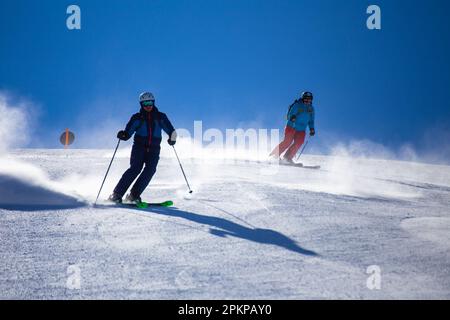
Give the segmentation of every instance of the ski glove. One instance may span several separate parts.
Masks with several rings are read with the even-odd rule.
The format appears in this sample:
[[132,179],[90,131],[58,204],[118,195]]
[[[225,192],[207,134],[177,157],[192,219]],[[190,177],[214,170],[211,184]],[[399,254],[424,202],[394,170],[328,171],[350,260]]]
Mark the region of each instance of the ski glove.
[[117,133],[117,138],[121,140],[126,141],[130,138],[130,136],[127,131],[122,130]]
[[176,144],[176,140],[171,140],[170,138],[167,140],[169,145],[172,146],[174,146]]
[[310,128],[310,136],[314,136],[315,134],[315,129],[314,128]]
[[297,116],[293,115],[290,117],[290,121],[295,122],[296,121],[296,117]]

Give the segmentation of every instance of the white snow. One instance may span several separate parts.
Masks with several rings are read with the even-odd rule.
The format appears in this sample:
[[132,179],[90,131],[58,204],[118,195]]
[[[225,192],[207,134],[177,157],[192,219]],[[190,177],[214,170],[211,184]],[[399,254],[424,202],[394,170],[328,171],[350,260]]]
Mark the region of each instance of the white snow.
[[413,235],[422,239],[433,242],[437,245],[445,247],[448,250],[450,250],[450,217],[422,217],[420,218],[415,218],[404,220],[401,225],[402,227]]
[[[156,176],[142,197],[148,201],[174,200],[175,208],[153,208],[146,210],[115,208],[102,202],[97,208],[92,206],[112,153],[106,150],[15,150],[0,159],[0,299],[29,298],[36,299],[129,298],[195,299],[199,298],[250,299],[336,298],[343,299],[450,299],[450,167],[407,162],[342,157],[302,156],[304,164],[321,164],[321,171],[254,163],[255,161],[181,158],[194,192],[189,196],[179,166],[167,147],[163,153]],[[102,199],[106,198],[128,165],[129,148],[120,149],[102,193]],[[372,264],[381,268],[381,290],[371,290],[365,285],[369,276],[366,271]],[[79,269],[80,289],[69,289],[74,276],[71,265]]]

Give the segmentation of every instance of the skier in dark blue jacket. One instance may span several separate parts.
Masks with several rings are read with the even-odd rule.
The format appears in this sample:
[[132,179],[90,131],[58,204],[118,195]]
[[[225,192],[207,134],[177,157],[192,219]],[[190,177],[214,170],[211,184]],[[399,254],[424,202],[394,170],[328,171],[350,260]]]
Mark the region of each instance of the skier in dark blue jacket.
[[128,141],[134,133],[134,142],[131,153],[130,163],[130,167],[123,175],[109,198],[110,201],[121,203],[124,195],[135,179],[137,179],[126,198],[127,202],[140,202],[142,193],[148,185],[156,171],[160,152],[160,145],[162,138],[162,129],[169,137],[168,142],[172,147],[176,142],[176,132],[174,128],[166,115],[158,110],[155,105],[155,98],[150,92],[145,92],[140,95],[140,103],[141,107],[140,112],[133,115],[124,130],[119,131],[117,135],[118,139]]

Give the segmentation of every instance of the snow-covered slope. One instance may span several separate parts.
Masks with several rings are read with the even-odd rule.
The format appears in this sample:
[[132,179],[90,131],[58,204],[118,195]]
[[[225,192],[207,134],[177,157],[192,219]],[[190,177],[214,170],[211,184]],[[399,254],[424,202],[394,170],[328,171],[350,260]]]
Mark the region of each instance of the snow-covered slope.
[[[158,172],[144,196],[146,200],[173,200],[176,208],[153,208],[146,210],[115,208],[105,204],[92,206],[112,152],[99,150],[16,150],[0,161],[0,298],[176,298],[276,299],[281,298],[363,298],[367,299],[430,298],[450,298],[450,167],[403,162],[332,157],[306,156],[302,160],[308,164],[321,164],[321,171],[261,164],[250,161],[182,159],[194,191],[189,197],[178,165],[169,153],[161,158]],[[101,197],[106,198],[128,163],[128,150],[122,150],[114,163]],[[380,268],[381,288],[369,290],[367,268],[374,265]],[[78,289],[72,285],[75,275],[80,280]]]

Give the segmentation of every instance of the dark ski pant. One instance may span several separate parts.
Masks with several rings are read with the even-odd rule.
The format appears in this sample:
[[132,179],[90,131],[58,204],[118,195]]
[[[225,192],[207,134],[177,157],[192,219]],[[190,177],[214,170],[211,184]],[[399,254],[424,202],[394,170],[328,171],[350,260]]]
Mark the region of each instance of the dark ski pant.
[[[148,148],[134,144],[132,148],[130,160],[130,167],[122,176],[114,190],[114,192],[123,197],[126,192],[135,179],[137,178],[130,192],[135,197],[139,197],[148,185],[156,171],[157,165],[159,160],[160,148]],[[143,166],[145,170],[142,170]]]

